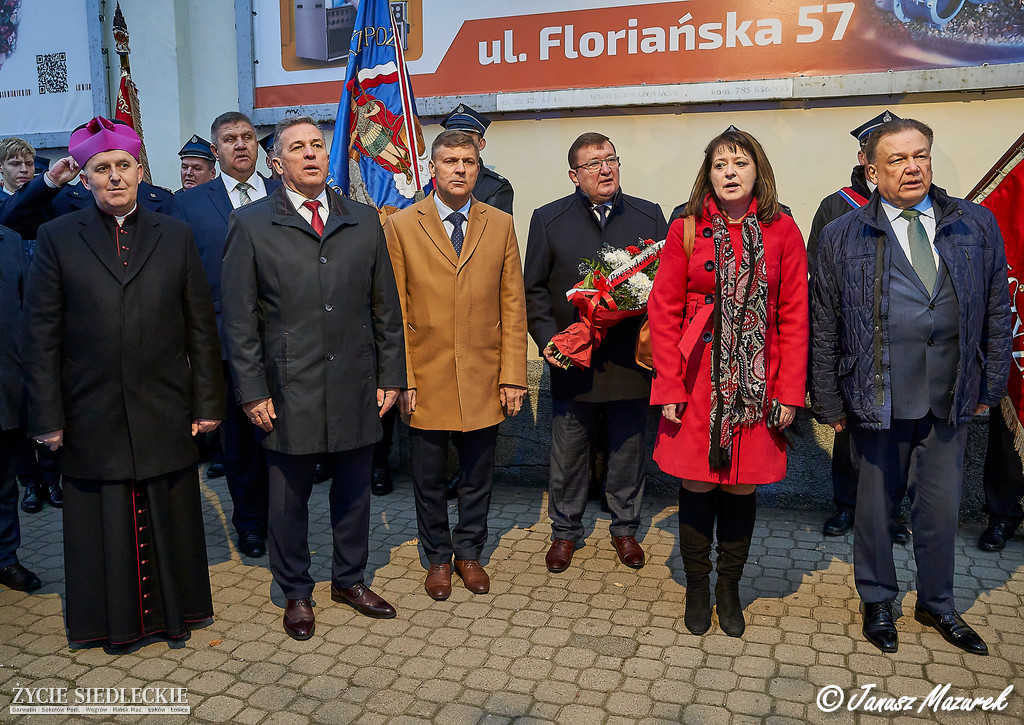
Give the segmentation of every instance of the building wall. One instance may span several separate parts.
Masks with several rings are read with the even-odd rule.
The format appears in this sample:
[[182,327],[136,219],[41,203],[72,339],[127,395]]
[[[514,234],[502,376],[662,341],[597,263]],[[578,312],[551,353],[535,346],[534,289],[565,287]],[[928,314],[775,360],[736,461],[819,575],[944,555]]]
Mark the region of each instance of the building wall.
[[[888,107],[902,116],[914,116],[932,125],[937,135],[934,153],[935,182],[957,196],[967,193],[1024,129],[1024,91],[928,94],[815,101],[811,103],[741,103],[663,108],[628,108],[616,110],[569,110],[495,117],[487,135],[486,163],[511,180],[516,192],[516,229],[524,248],[532,209],[572,191],[565,155],[573,139],[583,131],[597,130],[610,136],[623,160],[621,180],[626,192],[659,202],[667,214],[689,194],[705,143],[731,123],[752,133],[762,142],[775,170],[781,199],[792,208],[799,226],[806,232],[820,199],[846,183],[858,149],[848,131]],[[120,0],[132,36],[132,72],[139,88],[147,147],[155,183],[175,189],[179,186],[177,150],[193,132],[208,137],[211,120],[223,111],[238,109],[239,97],[234,3],[230,0],[175,0],[167,4],[146,0]],[[428,144],[440,130],[436,119],[423,119]],[[117,94],[117,59],[111,49],[111,97]],[[113,11],[108,0],[106,26]]]

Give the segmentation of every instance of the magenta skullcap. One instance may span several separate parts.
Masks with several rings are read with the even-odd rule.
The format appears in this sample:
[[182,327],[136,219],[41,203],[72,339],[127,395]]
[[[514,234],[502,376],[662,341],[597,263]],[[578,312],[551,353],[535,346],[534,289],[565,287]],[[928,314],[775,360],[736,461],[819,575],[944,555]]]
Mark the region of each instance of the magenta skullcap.
[[139,160],[142,141],[132,127],[124,124],[119,124],[101,116],[97,116],[83,126],[72,133],[69,143],[69,152],[79,166],[84,167],[89,159],[96,154],[114,150],[124,150]]

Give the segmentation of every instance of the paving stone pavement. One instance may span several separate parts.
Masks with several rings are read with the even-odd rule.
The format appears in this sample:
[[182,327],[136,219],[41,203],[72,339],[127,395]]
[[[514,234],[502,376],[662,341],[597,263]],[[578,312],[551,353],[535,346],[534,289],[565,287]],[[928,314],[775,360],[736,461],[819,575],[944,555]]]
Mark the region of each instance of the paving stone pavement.
[[[471,595],[455,578],[451,599],[435,603],[423,591],[424,564],[418,551],[411,482],[398,476],[393,494],[373,499],[368,583],[399,609],[395,620],[371,620],[330,601],[330,550],[326,484],[314,487],[310,530],[317,619],[316,635],[306,643],[289,640],[281,626],[283,599],[262,559],[241,559],[229,534],[230,503],[223,478],[202,483],[216,620],[177,649],[160,642],[120,656],[67,648],[62,618],[63,562],[59,512],[49,507],[37,515],[23,515],[22,561],[44,579],[43,589],[31,595],[0,590],[0,721],[35,724],[76,722],[333,723],[395,724],[556,723],[617,725],[631,723],[908,723],[922,721],[1007,724],[1024,722],[1024,540],[1012,541],[1002,554],[984,554],[973,546],[981,527],[965,524],[958,537],[956,596],[967,617],[989,643],[991,657],[965,655],[913,620],[914,593],[903,596],[899,653],[885,656],[863,640],[853,584],[851,537],[823,538],[820,513],[761,509],[742,590],[749,625],[743,639],[726,637],[716,626],[703,638],[688,634],[682,623],[684,579],[676,544],[675,500],[649,496],[640,533],[650,562],[640,570],[627,569],[616,561],[605,516],[592,504],[585,522],[589,538],[566,573],[549,574],[543,564],[549,534],[544,491],[535,487],[501,486],[493,492],[490,545],[483,558],[492,582],[489,595]],[[191,715],[78,716],[11,715],[9,707],[15,687],[143,687],[187,687]],[[815,700],[825,685],[837,685],[847,698],[870,684],[875,695],[919,698],[906,713],[820,712]],[[916,711],[935,686],[947,683],[952,696],[995,697],[1012,684],[1006,709],[998,713]],[[896,547],[902,589],[913,586],[913,563],[910,548]]]

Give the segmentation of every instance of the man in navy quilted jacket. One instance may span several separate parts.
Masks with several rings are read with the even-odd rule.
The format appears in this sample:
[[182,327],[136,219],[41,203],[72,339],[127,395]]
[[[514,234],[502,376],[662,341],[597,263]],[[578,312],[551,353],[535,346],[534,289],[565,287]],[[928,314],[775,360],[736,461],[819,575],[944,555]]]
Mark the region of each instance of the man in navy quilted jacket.
[[918,590],[915,618],[966,652],[983,655],[989,652],[983,640],[960,616],[953,601],[954,554],[968,424],[973,416],[998,403],[1005,393],[1010,360],[1010,316],[1004,244],[992,213],[982,207],[950,196],[932,184],[932,129],[919,121],[901,118],[879,126],[866,142],[867,178],[878,186],[866,206],[831,223],[822,232],[812,289],[812,403],[817,418],[838,430],[852,429],[860,467],[854,530],[854,565],[856,586],[864,607],[863,631],[866,639],[886,653],[898,649],[895,600],[899,592],[888,525],[904,494],[909,494]]

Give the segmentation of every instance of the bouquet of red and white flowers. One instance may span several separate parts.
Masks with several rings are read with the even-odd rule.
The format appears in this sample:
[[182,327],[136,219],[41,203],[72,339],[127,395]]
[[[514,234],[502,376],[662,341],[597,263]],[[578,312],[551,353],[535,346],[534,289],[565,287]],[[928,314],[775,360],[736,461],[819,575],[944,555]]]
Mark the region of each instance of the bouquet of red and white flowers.
[[579,271],[585,278],[566,293],[567,297],[579,310],[580,320],[554,336],[550,342],[556,349],[555,357],[564,364],[572,364],[582,367],[589,367],[594,349],[599,346],[609,328],[623,319],[644,314],[665,241],[640,240],[638,244],[619,249],[605,245],[595,260],[582,260]]

